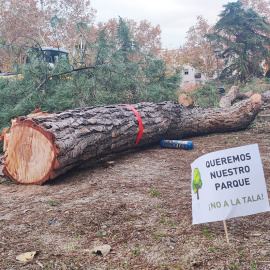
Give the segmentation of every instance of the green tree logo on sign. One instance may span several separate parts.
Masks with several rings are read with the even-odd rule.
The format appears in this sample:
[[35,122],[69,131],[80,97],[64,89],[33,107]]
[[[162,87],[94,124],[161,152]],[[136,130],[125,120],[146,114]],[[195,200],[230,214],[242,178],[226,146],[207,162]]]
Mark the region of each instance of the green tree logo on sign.
[[198,168],[195,168],[193,178],[193,190],[196,195],[197,193],[197,198],[199,201],[199,190],[202,186],[202,182],[200,173]]

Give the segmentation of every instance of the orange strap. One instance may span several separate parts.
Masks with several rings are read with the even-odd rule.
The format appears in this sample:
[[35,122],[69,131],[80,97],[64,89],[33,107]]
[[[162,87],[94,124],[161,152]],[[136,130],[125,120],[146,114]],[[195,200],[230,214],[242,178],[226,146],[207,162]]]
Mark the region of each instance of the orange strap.
[[123,105],[128,107],[129,108],[134,112],[135,116],[137,116],[139,124],[139,131],[136,143],[135,142],[134,148],[135,148],[141,139],[143,135],[143,127],[142,120],[139,114],[135,109],[135,108],[130,105],[126,104],[123,104]]

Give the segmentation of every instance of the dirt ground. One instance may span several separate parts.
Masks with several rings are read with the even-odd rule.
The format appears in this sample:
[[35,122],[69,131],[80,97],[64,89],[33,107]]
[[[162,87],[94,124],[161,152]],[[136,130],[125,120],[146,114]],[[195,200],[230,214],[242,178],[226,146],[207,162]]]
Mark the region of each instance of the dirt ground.
[[[191,171],[190,164],[201,155],[214,151],[249,144],[258,143],[264,169],[268,193],[270,189],[270,161],[269,157],[270,145],[269,123],[260,123],[255,121],[246,131],[188,138],[194,143],[194,149],[189,151],[161,148],[157,145],[142,149],[133,150],[114,157],[112,166],[107,166],[105,160],[89,168],[73,170],[41,186],[27,186],[14,184],[4,177],[0,177],[0,223],[1,227],[0,238],[0,269],[203,269],[270,269],[270,212],[227,220],[228,232],[230,241],[227,245],[223,224],[220,222],[192,225],[191,194],[190,186],[191,180]],[[34,259],[26,263],[21,263],[15,258],[26,251],[37,251]],[[105,256],[93,253],[93,248],[105,244],[111,245],[111,251]]]

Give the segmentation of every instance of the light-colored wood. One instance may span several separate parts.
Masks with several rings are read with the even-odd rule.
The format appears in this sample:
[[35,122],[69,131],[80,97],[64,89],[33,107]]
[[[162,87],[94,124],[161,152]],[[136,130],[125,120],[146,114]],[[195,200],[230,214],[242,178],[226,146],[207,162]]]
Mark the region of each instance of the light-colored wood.
[[262,99],[262,98],[261,94],[255,94],[251,96],[252,103],[253,102],[255,102],[256,103],[261,101]]
[[229,243],[229,239],[228,234],[226,222],[227,221],[223,220],[224,227],[226,238],[227,243]]
[[239,93],[239,87],[237,86],[232,86],[228,93],[220,99],[219,103],[219,107],[223,108],[227,108],[231,106],[233,101],[236,100],[237,96]]
[[46,137],[43,133],[33,127],[25,125],[21,126],[17,125],[13,126],[9,135],[8,152],[5,153],[5,169],[8,175],[12,175],[12,178],[17,182],[24,184],[29,184],[35,182],[42,182],[42,179],[51,174],[52,166],[56,157],[55,149],[50,139]]
[[194,105],[194,102],[192,98],[186,94],[185,93],[181,93],[180,95],[179,93],[178,99],[178,103],[186,107],[190,107]]
[[235,101],[238,99],[241,99],[239,100],[250,98],[254,93],[252,90],[245,93],[241,92],[239,92],[239,87],[237,86],[232,86],[228,93],[220,99],[219,103],[219,107],[222,108],[229,108],[233,103]]

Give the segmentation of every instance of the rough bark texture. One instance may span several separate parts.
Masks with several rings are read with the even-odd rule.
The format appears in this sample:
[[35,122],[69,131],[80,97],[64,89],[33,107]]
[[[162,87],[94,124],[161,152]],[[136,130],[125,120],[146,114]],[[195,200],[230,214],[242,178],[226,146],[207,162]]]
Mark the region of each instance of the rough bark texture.
[[269,103],[270,99],[270,90],[266,91],[265,93],[261,94],[262,98],[262,101],[268,103]]
[[250,98],[254,93],[255,92],[251,91],[244,93],[239,92],[239,87],[237,86],[232,86],[228,93],[220,99],[219,106],[221,108],[229,108],[236,99],[243,99]]
[[[106,106],[83,108],[50,114],[40,113],[23,117],[19,117],[14,121],[9,134],[9,143],[4,157],[5,161],[3,173],[16,182],[26,184],[40,184],[65,172],[74,167],[79,166],[87,160],[130,149],[134,146],[138,136],[138,119],[130,108],[123,105],[110,105]],[[246,128],[252,122],[259,111],[262,103],[260,94],[259,95],[238,103],[228,109],[218,108],[213,109],[191,108],[186,108],[181,105],[172,102],[154,103],[140,103],[133,106],[140,115],[143,125],[143,135],[138,146],[158,142],[162,139],[178,139],[191,136],[217,132],[233,131]]]

